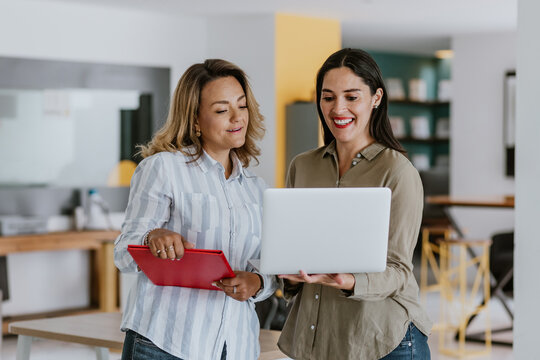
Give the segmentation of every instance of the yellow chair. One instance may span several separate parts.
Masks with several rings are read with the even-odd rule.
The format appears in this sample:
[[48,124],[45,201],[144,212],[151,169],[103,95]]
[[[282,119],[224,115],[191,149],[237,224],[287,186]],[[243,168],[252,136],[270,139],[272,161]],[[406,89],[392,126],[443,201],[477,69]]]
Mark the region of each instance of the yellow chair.
[[110,173],[107,182],[108,186],[130,186],[131,178],[138,164],[130,160],[121,160],[116,166]]
[[[420,282],[420,292],[422,301],[426,304],[426,297],[428,292],[440,292],[440,276],[441,271],[437,256],[440,256],[440,248],[438,242],[432,240],[432,236],[442,236],[444,240],[450,240],[452,233],[452,229],[447,226],[442,226],[438,227],[432,226],[424,226],[422,230],[421,259]],[[429,284],[429,276],[431,272],[434,278],[434,282]]]
[[[488,355],[492,346],[490,317],[487,307],[490,297],[490,285],[489,250],[492,240],[439,239],[440,259],[440,272],[439,276],[441,297],[440,299],[439,350],[442,354],[459,357]],[[466,336],[466,330],[471,320],[478,315],[483,310],[485,314],[484,349],[470,349],[465,346]],[[467,275],[474,272],[474,280],[471,287],[468,286]],[[479,303],[479,297],[483,297],[483,301]],[[448,341],[449,336],[453,341]]]

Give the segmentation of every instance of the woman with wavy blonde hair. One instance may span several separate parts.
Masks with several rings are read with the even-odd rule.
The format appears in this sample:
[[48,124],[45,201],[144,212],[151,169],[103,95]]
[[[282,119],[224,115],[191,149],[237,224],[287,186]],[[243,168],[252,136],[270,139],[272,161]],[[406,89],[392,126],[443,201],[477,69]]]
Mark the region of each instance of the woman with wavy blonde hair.
[[[122,232],[115,243],[115,263],[122,272],[138,272],[137,284],[130,293],[121,327],[126,333],[122,359],[257,359],[259,355],[258,335],[260,326],[253,303],[269,297],[278,286],[274,278],[256,273],[247,260],[259,257],[260,244],[262,192],[266,186],[264,181],[245,168],[261,153],[255,142],[264,134],[263,120],[245,74],[235,65],[224,60],[212,59],[192,66],[183,74],[176,88],[166,123],[146,146],[140,146],[143,159],[133,175],[128,206]],[[146,244],[154,256],[164,259],[181,259],[186,248],[222,249],[235,273],[235,277],[215,281],[216,291],[190,288],[156,286],[141,272],[127,251],[129,244]]]
[[217,78],[232,76],[239,82],[245,93],[249,117],[249,121],[244,146],[234,150],[244,166],[248,166],[252,158],[258,163],[256,156],[260,155],[260,151],[255,142],[264,136],[263,116],[259,113],[259,106],[253,94],[245,73],[233,64],[224,60],[216,59],[214,60],[206,60],[205,63],[192,65],[181,78],[176,87],[166,123],[155,135],[147,146],[141,146],[141,156],[146,157],[162,151],[174,152],[178,150],[186,154],[184,147],[193,145],[196,150],[196,159],[202,155],[203,149],[200,137],[196,130],[197,115],[199,110],[199,103],[201,91],[205,84]]

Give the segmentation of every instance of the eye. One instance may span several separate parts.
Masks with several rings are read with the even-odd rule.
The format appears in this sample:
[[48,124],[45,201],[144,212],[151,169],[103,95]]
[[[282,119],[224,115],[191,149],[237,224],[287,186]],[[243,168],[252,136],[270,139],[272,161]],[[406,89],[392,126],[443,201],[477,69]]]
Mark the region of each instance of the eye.
[[333,100],[333,97],[329,96],[324,96],[326,97],[322,97],[322,100],[326,102],[329,102]]
[[246,105],[242,106],[240,106],[240,109],[248,109],[248,106]]
[[216,112],[217,114],[221,114],[227,112],[227,110],[217,110]]
[[349,101],[354,101],[358,99],[358,97],[356,96],[348,96],[345,98]]

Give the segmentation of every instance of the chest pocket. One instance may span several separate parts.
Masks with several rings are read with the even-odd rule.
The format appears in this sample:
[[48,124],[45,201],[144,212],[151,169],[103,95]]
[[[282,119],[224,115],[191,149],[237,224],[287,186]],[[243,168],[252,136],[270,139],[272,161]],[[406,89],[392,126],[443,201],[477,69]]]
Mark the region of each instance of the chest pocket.
[[193,231],[202,232],[217,227],[219,224],[220,215],[217,200],[214,196],[208,194],[198,193],[182,193],[181,196],[180,211],[182,216],[183,228]]
[[260,239],[261,235],[262,227],[262,210],[260,204],[250,203],[244,203],[243,209],[246,213],[246,217],[244,218],[248,220],[247,226],[249,227],[248,232]]

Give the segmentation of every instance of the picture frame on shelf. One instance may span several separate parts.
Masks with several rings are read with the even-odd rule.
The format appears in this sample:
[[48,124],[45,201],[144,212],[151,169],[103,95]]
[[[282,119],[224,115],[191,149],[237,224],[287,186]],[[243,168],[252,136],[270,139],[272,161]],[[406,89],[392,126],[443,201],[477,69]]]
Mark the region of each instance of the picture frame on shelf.
[[437,119],[435,132],[436,138],[441,139],[448,139],[450,136],[450,125],[449,118],[445,117]]
[[409,80],[409,100],[414,101],[424,102],[427,101],[427,84],[425,80],[418,78],[414,78]]
[[387,78],[385,81],[387,89],[388,95],[388,99],[392,101],[393,100],[405,100],[405,93],[402,80],[399,78]]
[[399,116],[389,116],[389,119],[393,134],[397,139],[406,137],[406,133],[405,124],[403,117]]
[[414,116],[410,118],[411,132],[411,137],[418,139],[429,139],[431,135],[430,132],[429,119],[425,116]]
[[413,153],[411,157],[411,161],[413,165],[418,171],[429,170],[430,168],[430,159],[428,154],[424,153]]
[[451,100],[452,92],[452,84],[451,80],[447,79],[443,79],[438,81],[438,90],[437,95],[438,101],[442,102],[446,102]]

